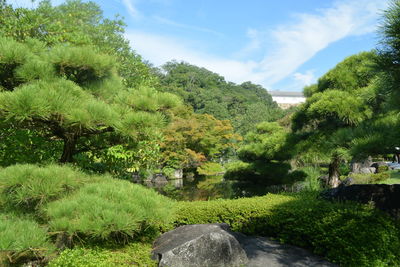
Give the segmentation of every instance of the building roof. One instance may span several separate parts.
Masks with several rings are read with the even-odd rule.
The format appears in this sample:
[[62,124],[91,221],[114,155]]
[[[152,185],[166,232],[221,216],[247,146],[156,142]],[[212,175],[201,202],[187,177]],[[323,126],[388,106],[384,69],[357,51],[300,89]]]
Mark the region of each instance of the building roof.
[[268,93],[272,96],[290,97],[304,97],[303,93],[301,92],[297,92],[281,91],[268,91]]

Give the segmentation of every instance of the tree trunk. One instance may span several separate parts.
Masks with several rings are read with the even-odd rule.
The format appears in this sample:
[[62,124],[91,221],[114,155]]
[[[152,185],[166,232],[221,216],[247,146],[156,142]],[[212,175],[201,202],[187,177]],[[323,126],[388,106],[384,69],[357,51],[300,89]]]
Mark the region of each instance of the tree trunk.
[[67,135],[62,139],[64,140],[63,151],[62,155],[60,159],[60,163],[69,163],[73,162],[73,155],[75,154],[75,150],[77,139],[78,139],[76,135]]
[[329,172],[328,185],[332,188],[338,187],[339,185],[339,168],[340,160],[338,157],[334,157],[329,165]]

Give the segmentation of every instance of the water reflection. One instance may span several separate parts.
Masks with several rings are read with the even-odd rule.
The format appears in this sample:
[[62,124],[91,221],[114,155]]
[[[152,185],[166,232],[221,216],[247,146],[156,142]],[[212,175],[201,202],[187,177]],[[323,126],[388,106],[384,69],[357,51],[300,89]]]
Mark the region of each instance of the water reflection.
[[160,193],[167,196],[177,200],[195,201],[200,200],[208,200],[224,198],[224,199],[233,197],[233,193],[232,189],[231,182],[224,180],[222,175],[218,175],[214,176],[196,176],[192,178],[174,179],[168,181],[168,184],[163,187],[157,189]]

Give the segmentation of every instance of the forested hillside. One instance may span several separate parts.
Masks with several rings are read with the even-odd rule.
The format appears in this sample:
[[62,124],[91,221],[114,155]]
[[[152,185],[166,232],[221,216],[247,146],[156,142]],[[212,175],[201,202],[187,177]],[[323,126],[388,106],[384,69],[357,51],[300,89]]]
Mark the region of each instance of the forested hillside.
[[283,116],[284,113],[276,104],[268,93],[265,88],[250,82],[246,82],[239,85],[234,83],[225,81],[224,77],[205,69],[183,62],[169,62],[163,66],[159,73],[162,90],[176,94],[182,97],[187,105],[191,105],[196,113],[209,114],[221,120],[230,120],[235,130],[240,134],[244,134],[253,129],[255,124],[265,121],[273,121]]

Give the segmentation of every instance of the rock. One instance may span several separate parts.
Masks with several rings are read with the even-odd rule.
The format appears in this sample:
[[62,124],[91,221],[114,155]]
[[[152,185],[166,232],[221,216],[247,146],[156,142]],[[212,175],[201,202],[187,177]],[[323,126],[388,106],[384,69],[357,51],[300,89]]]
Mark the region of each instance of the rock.
[[160,261],[158,266],[179,267],[183,267],[230,266],[245,266],[248,261],[246,254],[238,241],[230,230],[228,224],[205,224],[201,225],[190,225],[182,226],[164,234],[156,240],[153,246],[152,259]]
[[155,174],[153,179],[151,180],[155,187],[162,187],[168,183],[168,181],[166,177],[164,175],[160,174]]
[[174,179],[182,179],[183,177],[183,169],[178,169],[174,170],[174,172],[171,178]]
[[400,218],[400,184],[389,185],[381,184],[356,184],[358,185],[342,186],[337,188],[326,190],[320,195],[324,198],[334,200],[348,200],[355,201],[366,204],[372,202],[374,203],[375,207],[382,210],[388,212],[392,216],[396,218]]
[[372,167],[364,167],[360,169],[359,172],[359,173],[364,174],[369,174],[374,173],[376,172],[376,168]]
[[143,182],[141,180],[141,178],[138,172],[133,172],[131,178],[132,176],[132,182],[135,183],[139,183]]
[[375,167],[377,169],[382,166],[388,166],[388,165],[387,163],[383,161],[378,161],[380,162],[374,162],[371,166],[371,167]]
[[361,169],[366,168],[370,168],[373,163],[372,158],[370,155],[368,158],[360,162],[352,162],[350,166],[351,172],[354,173],[362,173],[361,170]]
[[396,163],[398,162],[394,163],[389,163],[387,164],[389,168],[389,169],[394,170],[399,170],[400,168],[400,163]]
[[310,252],[300,248],[286,244],[282,244],[264,237],[257,237],[247,236],[238,233],[238,239],[246,253],[249,260],[248,264],[245,266],[254,267],[278,267],[282,266],[299,267],[309,267],[311,266],[326,267],[338,266],[329,262],[316,255],[311,254]]
[[153,259],[159,260],[159,266],[167,266],[172,267],[189,266],[210,266],[214,267],[225,266],[276,267],[286,266],[301,267],[315,266],[328,267],[337,266],[301,248],[277,242],[264,237],[247,236],[243,234],[229,231],[229,226],[226,224],[208,224],[204,225],[189,225],[180,227],[161,236],[154,244]]
[[352,177],[348,177],[342,181],[341,185],[347,186],[355,184],[355,182],[353,178]]

